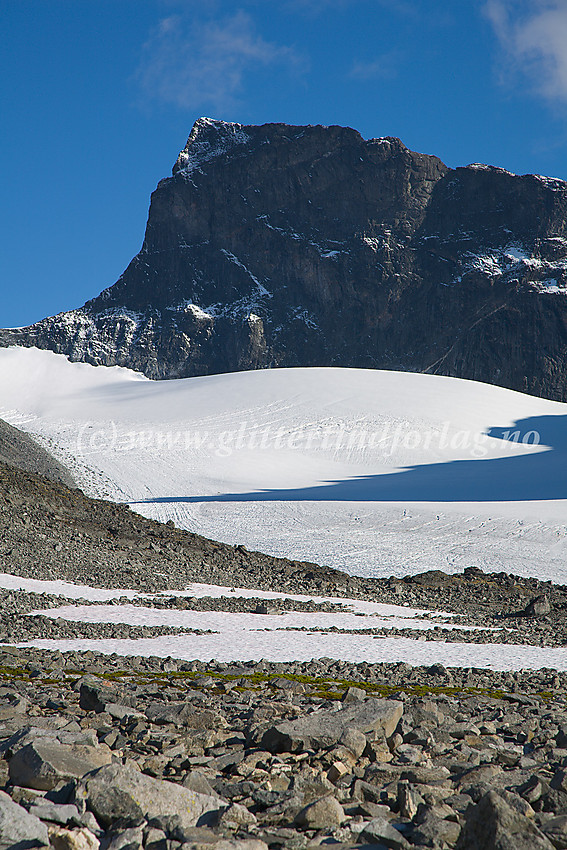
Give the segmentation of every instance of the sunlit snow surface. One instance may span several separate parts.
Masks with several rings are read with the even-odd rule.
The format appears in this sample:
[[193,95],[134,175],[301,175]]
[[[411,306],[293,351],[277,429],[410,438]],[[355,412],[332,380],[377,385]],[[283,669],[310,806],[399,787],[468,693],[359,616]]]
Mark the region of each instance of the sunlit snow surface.
[[470,565],[567,582],[567,406],[481,383],[429,375],[353,369],[280,369],[155,382],[128,370],[68,362],[65,357],[36,349],[0,349],[0,416],[36,436],[74,471],[79,484],[90,494],[126,502],[141,513],[220,540],[279,555],[326,564],[360,575],[404,575],[436,567],[452,573]]

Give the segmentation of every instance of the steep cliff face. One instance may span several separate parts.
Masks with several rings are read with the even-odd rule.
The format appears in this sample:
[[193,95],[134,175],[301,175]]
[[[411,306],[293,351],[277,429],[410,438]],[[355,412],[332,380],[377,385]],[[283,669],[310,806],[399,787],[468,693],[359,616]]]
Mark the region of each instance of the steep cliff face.
[[364,139],[350,128],[274,124],[251,126],[199,119],[169,178],[161,181],[153,194],[143,247],[116,284],[79,309],[44,320],[27,328],[0,331],[0,345],[34,345],[67,354],[72,359],[98,364],[129,366],[157,379],[278,366],[331,365],[428,371],[490,382],[552,398],[567,400],[567,182],[530,175],[521,178],[501,169],[478,165],[450,170],[436,157],[413,153],[396,138]]

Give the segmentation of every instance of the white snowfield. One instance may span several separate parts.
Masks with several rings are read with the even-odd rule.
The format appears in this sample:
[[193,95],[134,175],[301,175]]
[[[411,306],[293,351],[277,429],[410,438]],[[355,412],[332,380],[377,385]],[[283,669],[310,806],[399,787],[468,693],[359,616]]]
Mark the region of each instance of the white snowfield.
[[0,349],[0,416],[36,437],[69,467],[87,493],[129,503],[135,511],[217,539],[292,558],[311,560],[363,575],[403,575],[434,568],[452,572],[469,565],[567,582],[567,406],[482,383],[429,375],[371,370],[325,368],[268,370],[156,382],[130,370],[71,363],[63,356],[35,349]]

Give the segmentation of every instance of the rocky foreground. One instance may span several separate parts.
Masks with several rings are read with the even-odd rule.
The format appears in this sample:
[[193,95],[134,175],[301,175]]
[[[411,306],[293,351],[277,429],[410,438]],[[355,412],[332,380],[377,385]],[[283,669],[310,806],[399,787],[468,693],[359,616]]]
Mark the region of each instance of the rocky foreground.
[[549,671],[518,673],[413,668],[408,665],[353,665],[326,659],[294,664],[177,662],[171,659],[102,658],[91,653],[64,654],[3,648],[0,658],[0,848],[54,847],[58,850],[150,850],[257,850],[327,846],[339,848],[435,848],[540,850],[567,847],[567,676]]

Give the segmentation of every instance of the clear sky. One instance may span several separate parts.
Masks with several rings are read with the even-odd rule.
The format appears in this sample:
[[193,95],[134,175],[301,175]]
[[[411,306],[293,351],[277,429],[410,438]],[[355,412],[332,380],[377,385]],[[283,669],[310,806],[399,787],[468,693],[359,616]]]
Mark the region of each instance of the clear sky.
[[340,124],[357,128],[364,137],[397,136],[412,150],[439,155],[450,166],[486,161],[519,173],[535,172],[567,179],[567,0],[197,0],[3,0],[1,79],[2,246],[0,326],[19,326],[82,304],[116,280],[142,243],[150,194],[159,179],[167,176],[195,121],[201,115],[244,123]]

